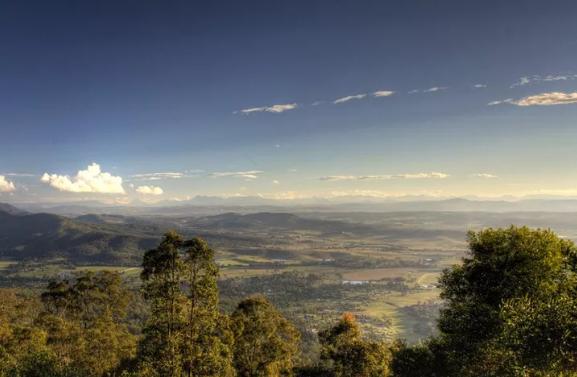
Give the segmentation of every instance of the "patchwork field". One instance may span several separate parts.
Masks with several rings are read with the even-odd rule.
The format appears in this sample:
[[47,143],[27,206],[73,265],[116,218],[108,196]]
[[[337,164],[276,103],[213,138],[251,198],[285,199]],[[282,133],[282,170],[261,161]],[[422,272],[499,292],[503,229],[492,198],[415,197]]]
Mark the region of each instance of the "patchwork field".
[[[229,214],[199,217],[128,217],[84,216],[81,220],[103,225],[106,232],[121,233],[127,226],[133,237],[138,237],[140,228],[144,226],[146,237],[174,228],[186,236],[202,236],[215,250],[220,272],[221,303],[224,310],[230,311],[241,298],[253,294],[265,294],[288,316],[300,326],[304,334],[313,334],[346,312],[353,312],[370,335],[403,338],[413,343],[434,333],[436,317],[441,304],[437,282],[442,270],[460,261],[466,251],[466,232],[471,229],[528,222],[537,227],[551,220],[551,215],[546,214],[424,213],[307,213],[295,215],[283,213]],[[121,264],[83,263],[67,257],[53,258],[0,258],[0,284],[4,286],[41,288],[51,279],[72,277],[76,272],[103,270],[120,272],[135,289],[139,286],[140,261],[144,250],[130,252]],[[570,238],[575,238],[576,216],[567,216],[554,223],[558,232]],[[85,229],[72,223],[73,229]]]

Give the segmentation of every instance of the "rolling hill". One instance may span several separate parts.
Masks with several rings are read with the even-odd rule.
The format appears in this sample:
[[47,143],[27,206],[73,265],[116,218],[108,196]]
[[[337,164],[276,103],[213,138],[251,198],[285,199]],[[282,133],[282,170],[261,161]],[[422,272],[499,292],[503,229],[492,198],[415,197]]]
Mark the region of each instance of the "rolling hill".
[[0,258],[9,258],[17,260],[45,260],[62,258],[71,263],[112,264],[122,264],[133,265],[140,264],[142,253],[147,249],[155,246],[162,231],[155,229],[134,227],[121,225],[93,224],[51,214],[28,214],[8,205],[1,205],[0,210]]

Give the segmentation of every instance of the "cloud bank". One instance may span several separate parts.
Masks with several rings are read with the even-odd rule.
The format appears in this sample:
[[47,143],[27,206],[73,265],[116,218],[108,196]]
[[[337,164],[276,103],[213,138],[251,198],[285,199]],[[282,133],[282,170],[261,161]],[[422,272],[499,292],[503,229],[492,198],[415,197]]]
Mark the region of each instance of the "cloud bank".
[[13,182],[7,179],[6,178],[5,176],[1,175],[0,176],[0,192],[12,192],[16,190],[16,188]]
[[144,195],[151,195],[158,196],[163,194],[164,192],[162,188],[157,186],[147,185],[143,185],[145,186],[139,186],[136,188],[136,192],[137,192]]
[[100,165],[93,163],[84,170],[77,171],[76,176],[72,177],[65,175],[50,174],[46,173],[41,177],[41,181],[60,191],[78,193],[92,193],[115,194],[126,194],[122,184],[122,178],[118,176],[114,176],[109,173],[101,171]]

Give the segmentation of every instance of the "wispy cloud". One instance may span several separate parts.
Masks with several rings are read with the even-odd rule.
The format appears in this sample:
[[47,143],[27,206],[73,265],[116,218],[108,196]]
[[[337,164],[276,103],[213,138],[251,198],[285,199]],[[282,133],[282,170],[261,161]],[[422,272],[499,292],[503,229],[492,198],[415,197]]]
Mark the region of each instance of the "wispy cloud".
[[547,93],[543,93],[529,96],[516,100],[510,98],[503,100],[493,101],[487,104],[490,106],[505,104],[509,104],[522,107],[539,106],[549,106],[556,105],[573,104],[577,103],[577,92],[568,93],[560,92],[551,92]]
[[568,74],[566,75],[549,75],[543,76],[539,75],[527,76],[522,77],[516,82],[509,87],[513,88],[541,82],[547,82],[564,81],[577,80],[577,74]]
[[146,180],[151,181],[167,179],[180,179],[186,176],[181,172],[156,172],[152,173],[135,174],[130,177],[135,180]]
[[144,195],[150,195],[157,196],[161,195],[165,192],[164,191],[161,187],[149,185],[142,185],[144,186],[139,186],[136,188],[136,192],[137,192]]
[[381,90],[373,92],[373,96],[378,98],[379,97],[388,97],[394,95],[395,92],[394,91],[386,90]]
[[38,176],[36,174],[26,173],[5,173],[2,175],[6,176],[19,177],[34,177]]
[[78,193],[94,193],[121,194],[125,193],[122,183],[122,178],[118,176],[114,176],[109,173],[101,171],[100,165],[93,163],[84,170],[77,171],[76,176],[72,177],[65,175],[50,174],[46,173],[41,177],[41,181],[48,184],[52,187],[62,191]]
[[429,172],[427,173],[413,173],[390,175],[340,175],[324,176],[319,178],[320,180],[325,181],[352,181],[375,180],[405,179],[442,179],[450,177],[448,174],[439,172]]
[[487,85],[485,84],[476,84],[472,86],[474,87],[472,88],[478,89],[487,88]]
[[492,101],[487,104],[489,106],[494,106],[504,104],[510,104],[514,103],[515,100],[512,98],[508,98],[503,100],[498,100]]
[[433,87],[425,89],[415,89],[408,92],[409,94],[424,93],[432,93],[447,90],[448,88],[449,87],[444,87],[437,86]]
[[352,95],[339,98],[333,101],[334,104],[339,104],[347,102],[353,100],[359,100],[364,98],[368,95],[366,94],[359,94],[355,95]]
[[473,177],[487,179],[495,179],[499,177],[493,174],[487,173],[477,173],[472,175]]
[[444,179],[449,177],[449,175],[445,173],[437,172],[429,172],[431,173],[427,173],[405,174],[395,175],[391,176],[394,178],[409,179],[426,179],[430,178],[439,179]]
[[288,104],[278,104],[270,106],[258,107],[243,109],[239,112],[243,114],[248,114],[260,112],[278,113],[282,113],[286,111],[292,110],[297,108],[299,106],[295,103]]
[[1,175],[0,176],[0,192],[12,192],[16,190],[16,188],[13,182],[7,179],[6,178],[5,176]]
[[210,174],[210,176],[217,178],[228,177],[241,178],[251,180],[256,179],[265,172],[257,170],[252,170],[250,171],[246,171],[224,172],[215,172]]

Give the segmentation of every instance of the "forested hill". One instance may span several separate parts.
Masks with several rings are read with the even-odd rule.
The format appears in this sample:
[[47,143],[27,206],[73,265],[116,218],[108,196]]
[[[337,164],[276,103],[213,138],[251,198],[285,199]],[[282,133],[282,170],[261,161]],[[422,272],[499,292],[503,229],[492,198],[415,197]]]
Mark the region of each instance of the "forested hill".
[[0,257],[20,260],[61,258],[74,263],[138,264],[144,251],[154,246],[158,240],[158,230],[150,233],[127,226],[96,224],[87,223],[52,214],[28,214],[11,206],[2,204],[0,208]]

